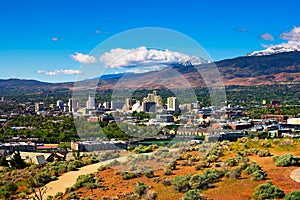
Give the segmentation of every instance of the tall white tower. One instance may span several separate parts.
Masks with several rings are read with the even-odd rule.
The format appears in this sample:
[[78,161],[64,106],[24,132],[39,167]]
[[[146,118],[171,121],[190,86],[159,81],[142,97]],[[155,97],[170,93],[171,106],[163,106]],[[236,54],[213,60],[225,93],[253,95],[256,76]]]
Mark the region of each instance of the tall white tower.
[[89,94],[89,97],[86,103],[87,110],[88,109],[95,109],[95,97],[91,97]]
[[167,110],[171,111],[175,111],[175,112],[179,110],[179,105],[177,97],[168,97],[167,100]]

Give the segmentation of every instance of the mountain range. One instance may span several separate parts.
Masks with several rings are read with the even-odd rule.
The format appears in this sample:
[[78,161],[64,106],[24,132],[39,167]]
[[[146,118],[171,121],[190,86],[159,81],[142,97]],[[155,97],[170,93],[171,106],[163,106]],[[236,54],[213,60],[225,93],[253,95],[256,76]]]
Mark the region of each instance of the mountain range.
[[[203,74],[199,73],[194,64],[198,62],[194,57],[192,62],[186,61],[183,63],[177,63],[170,66],[159,71],[154,71],[137,74],[133,73],[105,75],[99,78],[82,81],[74,87],[72,82],[60,83],[49,83],[32,80],[10,79],[4,80],[0,80],[0,93],[10,91],[30,91],[34,90],[38,91],[53,90],[66,90],[87,89],[91,89],[91,86],[98,84],[98,89],[113,89],[116,84],[121,85],[126,88],[154,89],[162,87],[175,88],[200,87],[204,87],[208,84],[203,79]],[[231,59],[222,60],[214,63],[205,63],[199,66],[206,69],[210,69],[213,66],[217,66],[225,86],[235,85],[248,86],[266,84],[281,84],[292,83],[296,84],[300,83],[300,51],[287,51],[289,52],[275,53],[268,55],[259,54],[248,55]]]

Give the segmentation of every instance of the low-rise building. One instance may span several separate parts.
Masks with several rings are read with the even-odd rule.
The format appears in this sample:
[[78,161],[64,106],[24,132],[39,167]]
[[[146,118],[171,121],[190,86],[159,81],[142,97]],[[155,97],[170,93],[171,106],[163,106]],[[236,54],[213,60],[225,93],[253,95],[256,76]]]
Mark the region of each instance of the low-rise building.
[[71,142],[71,148],[72,150],[81,151],[86,151],[91,152],[95,151],[112,150],[116,150],[121,148],[126,150],[127,146],[126,142],[122,141],[98,141],[100,142],[94,141],[83,141],[81,142]]

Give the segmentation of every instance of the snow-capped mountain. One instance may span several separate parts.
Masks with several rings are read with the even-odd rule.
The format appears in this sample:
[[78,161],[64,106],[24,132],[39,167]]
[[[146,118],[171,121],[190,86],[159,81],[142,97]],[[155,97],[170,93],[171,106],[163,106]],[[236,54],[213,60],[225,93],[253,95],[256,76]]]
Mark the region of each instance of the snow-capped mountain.
[[210,60],[206,60],[196,56],[190,56],[192,57],[188,57],[179,61],[177,64],[185,66],[194,66],[198,65],[211,63],[211,61]]
[[262,56],[281,53],[287,52],[300,51],[300,42],[289,41],[288,43],[285,43],[277,45],[270,46],[267,48],[263,50],[259,51],[255,51],[246,55],[247,56]]

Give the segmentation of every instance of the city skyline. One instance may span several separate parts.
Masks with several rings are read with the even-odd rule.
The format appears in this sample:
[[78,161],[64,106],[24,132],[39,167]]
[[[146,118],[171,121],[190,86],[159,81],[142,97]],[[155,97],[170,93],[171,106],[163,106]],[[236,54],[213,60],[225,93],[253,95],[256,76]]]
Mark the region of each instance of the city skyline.
[[180,1],[166,2],[152,1],[151,3],[132,1],[124,3],[117,1],[79,1],[75,2],[69,1],[60,2],[56,1],[47,2],[31,1],[26,2],[20,1],[5,1],[0,2],[1,11],[0,15],[2,19],[0,23],[2,30],[0,34],[0,51],[1,79],[15,78],[32,79],[49,82],[61,82],[74,81],[80,72],[80,65],[90,59],[87,55],[100,43],[114,35],[127,30],[143,27],[161,27],[178,31],[196,40],[208,53],[214,61],[241,56],[251,52],[264,49],[271,45],[299,43],[300,24],[297,19],[298,1],[276,2],[266,1],[262,2],[254,1],[246,5],[235,1],[216,1],[212,3],[193,1]]

